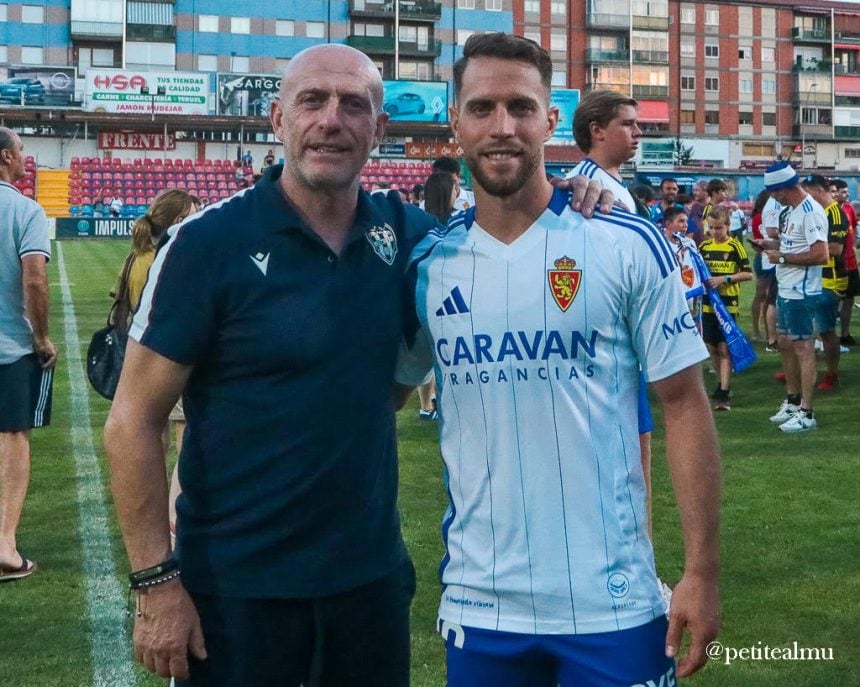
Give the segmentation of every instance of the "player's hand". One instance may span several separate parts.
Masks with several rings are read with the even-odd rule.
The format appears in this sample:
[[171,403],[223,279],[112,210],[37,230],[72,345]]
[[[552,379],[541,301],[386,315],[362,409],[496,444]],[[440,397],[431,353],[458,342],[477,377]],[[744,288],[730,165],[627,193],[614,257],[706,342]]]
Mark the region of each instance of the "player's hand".
[[164,678],[174,677],[184,679],[189,677],[188,653],[200,660],[205,660],[207,656],[199,616],[188,594],[178,579],[151,587],[140,593],[140,607],[142,615],[135,618],[133,638],[135,659],[149,671]]
[[34,340],[34,348],[35,352],[40,358],[43,369],[53,369],[56,363],[57,357],[57,350],[55,344],[47,337],[42,337]]
[[771,264],[778,264],[779,260],[781,254],[779,250],[768,250],[764,252]]
[[571,191],[571,208],[575,211],[579,212],[586,218],[592,217],[596,209],[605,214],[611,212],[612,207],[615,202],[615,198],[611,191],[602,188],[602,184],[584,175],[578,175],[569,179],[564,179],[560,177],[552,177],[551,182],[555,187]]
[[678,678],[690,676],[705,664],[708,659],[706,649],[708,645],[717,635],[720,626],[719,597],[716,577],[704,577],[685,574],[673,590],[666,642],[666,655],[671,658],[675,658],[681,645],[684,628],[688,630],[691,637],[691,642],[688,652],[678,663],[676,673]]
[[712,276],[707,279],[707,283],[710,288],[714,289],[726,283],[726,280],[724,276]]

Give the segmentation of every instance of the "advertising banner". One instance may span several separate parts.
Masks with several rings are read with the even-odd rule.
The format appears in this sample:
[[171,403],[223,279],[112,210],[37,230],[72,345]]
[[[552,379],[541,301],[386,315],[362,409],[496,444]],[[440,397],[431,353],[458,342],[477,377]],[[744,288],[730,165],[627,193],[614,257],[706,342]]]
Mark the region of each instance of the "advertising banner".
[[135,219],[103,218],[56,218],[56,239],[81,238],[130,238]]
[[19,106],[80,107],[80,102],[75,100],[75,89],[76,67],[26,66],[10,66],[0,68],[0,106]]
[[458,158],[462,157],[463,153],[462,147],[456,143],[449,143],[418,141],[413,141],[405,145],[405,153],[407,158],[434,159],[441,157],[453,157]]
[[550,105],[559,109],[559,122],[555,133],[551,141],[573,141],[573,118],[575,110],[579,103],[580,93],[579,89],[551,89]]
[[278,95],[282,78],[278,75],[252,74],[218,73],[217,78],[218,97],[217,102],[217,114],[232,116],[253,116],[268,117],[271,103]]
[[448,82],[384,81],[384,97],[383,108],[389,115],[391,121],[434,122],[448,122]]
[[99,131],[98,136],[98,149],[152,150],[174,150],[176,146],[175,136],[170,132],[167,136],[166,142],[163,133],[144,133],[132,131]]
[[[85,79],[84,110],[94,112],[144,114],[203,115],[208,114],[209,75],[200,73],[131,71],[100,69],[87,71]],[[141,93],[141,89],[148,89],[148,94]]]

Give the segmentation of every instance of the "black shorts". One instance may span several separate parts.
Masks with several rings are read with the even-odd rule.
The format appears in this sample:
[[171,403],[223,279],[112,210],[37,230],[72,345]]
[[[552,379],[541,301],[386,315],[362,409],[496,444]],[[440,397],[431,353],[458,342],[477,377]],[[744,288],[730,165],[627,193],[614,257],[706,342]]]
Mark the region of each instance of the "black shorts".
[[845,292],[845,297],[855,297],[860,295],[860,272],[856,269],[849,271],[848,278],[848,283]]
[[0,366],[0,432],[8,433],[28,430],[49,425],[51,416],[53,369],[43,370],[39,356],[34,353],[25,356],[12,363]]
[[176,681],[177,687],[223,687],[229,685],[273,685],[287,687],[408,687],[410,675],[409,609],[415,589],[415,572],[411,562],[407,560],[391,573],[362,587],[328,597],[308,599],[251,599],[192,594],[201,622],[208,658],[203,662],[190,657],[190,679]]
[[773,269],[768,272],[762,278],[767,280],[768,285],[766,295],[766,303],[769,305],[776,305],[776,302],[778,294],[778,285],[776,277],[776,270]]
[[711,312],[704,312],[702,315],[702,339],[707,344],[716,345],[725,341],[723,333],[715,313]]

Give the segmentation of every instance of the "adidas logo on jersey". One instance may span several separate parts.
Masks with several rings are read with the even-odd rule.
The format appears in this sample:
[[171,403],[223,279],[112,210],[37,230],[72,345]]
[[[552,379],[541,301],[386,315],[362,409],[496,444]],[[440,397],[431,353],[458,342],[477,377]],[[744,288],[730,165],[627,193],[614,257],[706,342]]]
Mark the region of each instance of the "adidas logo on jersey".
[[464,314],[470,311],[458,287],[455,286],[451,291],[449,296],[444,299],[442,307],[436,310],[436,316],[441,317],[447,315]]

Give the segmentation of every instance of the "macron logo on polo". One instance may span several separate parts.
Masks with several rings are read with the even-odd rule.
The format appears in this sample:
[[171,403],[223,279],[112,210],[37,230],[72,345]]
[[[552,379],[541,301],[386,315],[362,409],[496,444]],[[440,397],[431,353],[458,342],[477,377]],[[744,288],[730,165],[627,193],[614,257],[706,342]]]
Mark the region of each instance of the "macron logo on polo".
[[267,269],[270,253],[263,254],[262,252],[259,252],[254,255],[249,256],[254,263],[260,270],[264,276],[267,274]]
[[443,304],[435,313],[439,317],[447,315],[462,314],[470,312],[470,311],[458,287],[455,286],[451,291],[449,296],[444,299]]

